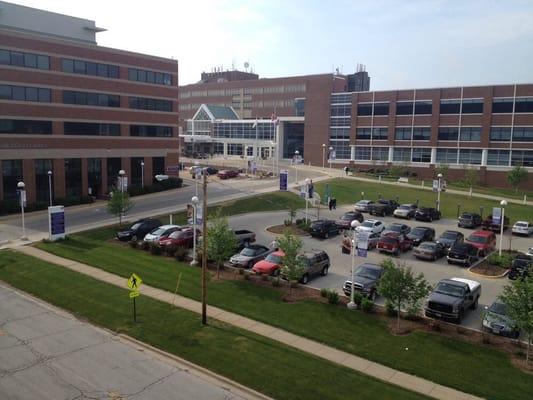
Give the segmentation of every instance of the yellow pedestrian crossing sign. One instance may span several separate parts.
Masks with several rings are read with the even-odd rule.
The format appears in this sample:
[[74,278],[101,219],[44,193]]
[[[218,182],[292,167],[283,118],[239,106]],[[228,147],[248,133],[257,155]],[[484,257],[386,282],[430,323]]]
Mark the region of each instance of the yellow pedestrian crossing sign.
[[137,291],[139,290],[142,283],[142,279],[137,275],[134,273],[132,273],[132,274],[128,280],[127,283],[128,288],[133,291]]
[[139,296],[140,294],[141,293],[137,290],[132,290],[134,291],[130,291],[129,296],[130,298],[134,298]]

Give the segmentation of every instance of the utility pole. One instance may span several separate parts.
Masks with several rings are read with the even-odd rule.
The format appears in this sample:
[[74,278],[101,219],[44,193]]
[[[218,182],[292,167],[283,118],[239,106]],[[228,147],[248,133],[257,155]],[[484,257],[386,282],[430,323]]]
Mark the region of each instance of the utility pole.
[[202,298],[202,324],[205,325],[207,324],[206,304],[207,292],[206,278],[207,270],[207,174],[203,173],[203,202],[202,225],[202,269],[201,276],[202,282],[201,286],[202,292],[201,294]]

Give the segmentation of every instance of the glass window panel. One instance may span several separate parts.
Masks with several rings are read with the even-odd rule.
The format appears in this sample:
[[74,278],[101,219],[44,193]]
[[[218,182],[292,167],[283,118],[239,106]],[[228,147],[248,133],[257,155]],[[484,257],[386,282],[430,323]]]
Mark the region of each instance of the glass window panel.
[[73,73],[74,71],[74,61],[70,59],[62,59],[62,68],[63,72]]
[[11,65],[20,66],[24,66],[24,54],[19,52],[13,52],[12,50],[11,55]]
[[10,85],[0,85],[0,99],[4,99],[11,100],[12,96],[12,90]]
[[397,161],[410,162],[411,160],[411,148],[403,148],[399,147],[401,148],[394,148],[393,151],[393,161]]
[[44,70],[48,70],[50,69],[49,62],[49,58],[48,56],[44,56],[38,55],[37,58],[37,68],[40,69]]
[[395,135],[395,139],[398,140],[411,140],[412,127],[400,127],[398,128],[396,128]]
[[371,128],[358,128],[356,131],[356,138],[362,140],[370,140],[371,138]]
[[7,65],[11,64],[11,58],[10,51],[0,49],[0,64]]
[[415,114],[420,115],[428,114],[432,114],[432,102],[430,101],[416,101],[415,104]]
[[481,99],[463,99],[462,106],[462,112],[463,114],[476,113],[483,113],[483,100]]
[[462,127],[461,129],[460,136],[460,140],[463,141],[475,141],[479,142],[481,138],[481,127]]
[[32,68],[37,68],[37,56],[34,54],[25,53],[24,56],[24,66]]
[[396,105],[396,115],[412,115],[413,113],[413,102],[397,102]]
[[374,103],[374,115],[388,115],[389,113],[389,104],[388,102],[386,103]]
[[28,87],[26,87],[25,90],[25,100],[28,101],[32,101],[36,102],[39,101],[38,90],[38,88]]
[[511,98],[507,98],[501,99],[495,98],[493,99],[492,108],[492,113],[512,113],[513,109],[513,99]]
[[98,73],[98,68],[97,63],[93,62],[87,62],[86,65],[86,74],[96,76]]
[[508,150],[489,150],[488,152],[487,163],[489,165],[496,165],[507,166],[509,165],[510,157],[510,151]]
[[25,99],[25,88],[20,86],[12,86],[12,98],[13,100],[24,101]]
[[85,74],[86,70],[85,69],[85,62],[80,60],[74,60],[74,67],[73,71],[74,73]]
[[533,97],[529,97],[531,98],[518,98],[516,99],[515,110],[516,113],[533,113]]
[[459,114],[461,105],[460,100],[441,100],[440,105],[440,113],[443,114]]
[[438,140],[447,141],[451,141],[455,140],[455,142],[458,138],[459,132],[459,128],[457,127],[439,127]]

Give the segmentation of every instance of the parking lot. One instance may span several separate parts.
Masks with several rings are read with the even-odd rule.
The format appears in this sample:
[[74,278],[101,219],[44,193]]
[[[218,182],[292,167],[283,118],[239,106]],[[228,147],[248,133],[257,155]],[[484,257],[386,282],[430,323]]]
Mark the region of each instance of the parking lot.
[[[481,327],[482,314],[484,307],[490,305],[502,291],[503,286],[510,281],[506,278],[487,278],[470,273],[467,268],[456,265],[449,265],[445,257],[433,262],[418,260],[413,255],[411,250],[393,259],[403,262],[412,267],[413,271],[423,273],[430,284],[435,284],[443,278],[457,277],[475,280],[482,284],[482,292],[477,310],[468,312],[463,320],[462,325],[477,329]],[[329,255],[332,262],[327,277],[317,277],[309,282],[309,286],[319,288],[330,288],[342,293],[342,286],[351,273],[351,255],[341,254],[341,248],[342,234],[325,239],[318,239],[310,237],[302,237],[303,249],[318,249],[325,250]],[[260,213],[232,216],[229,223],[235,228],[253,230],[257,236],[257,243],[268,245],[276,236],[265,230],[269,226],[282,224],[284,220],[288,218],[288,212],[265,212]],[[400,220],[392,217],[379,218],[387,225],[393,222],[404,222],[411,227],[420,226],[430,226],[435,229],[437,237],[446,230],[457,230],[463,232],[466,238],[474,230],[458,228],[456,220],[440,220],[429,223],[412,220]],[[533,238],[512,236],[512,248],[522,251],[533,245]],[[380,253],[375,249],[368,252],[368,258],[356,258],[356,266],[364,262],[379,263],[388,256]],[[352,206],[344,206],[331,211],[326,209],[321,211],[321,218],[338,219],[344,212],[353,210]],[[509,247],[510,229],[504,234],[503,245],[504,250]],[[384,304],[383,299],[378,297],[377,304]],[[365,213],[365,219],[376,218]],[[304,217],[299,213],[298,218]]]

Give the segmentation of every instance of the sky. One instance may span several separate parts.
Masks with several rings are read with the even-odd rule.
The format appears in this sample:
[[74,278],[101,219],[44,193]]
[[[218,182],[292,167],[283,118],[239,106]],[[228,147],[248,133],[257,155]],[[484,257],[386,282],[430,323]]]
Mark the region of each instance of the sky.
[[177,59],[179,63],[179,84],[183,85],[198,82],[202,71],[210,72],[214,67],[243,70],[245,61],[263,78],[335,72],[336,67],[344,74],[355,72],[357,64],[363,64],[371,77],[371,90],[378,90],[514,83],[533,83],[533,0],[343,0],[332,1],[316,0],[171,0],[131,1],[117,0],[11,0],[10,2],[96,21],[96,25],[108,30],[96,36],[99,45]]

